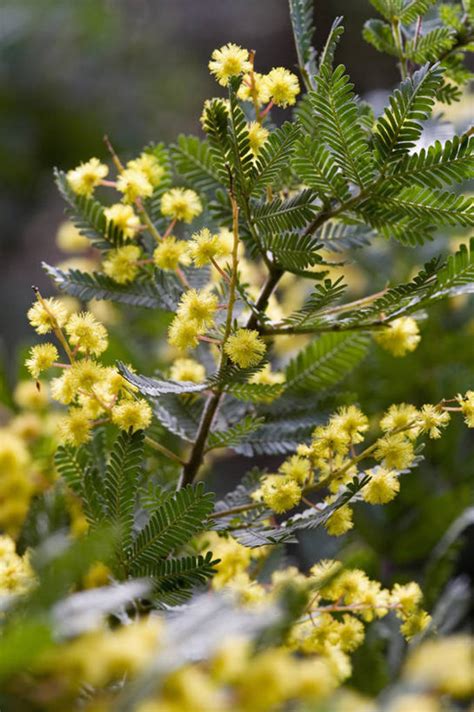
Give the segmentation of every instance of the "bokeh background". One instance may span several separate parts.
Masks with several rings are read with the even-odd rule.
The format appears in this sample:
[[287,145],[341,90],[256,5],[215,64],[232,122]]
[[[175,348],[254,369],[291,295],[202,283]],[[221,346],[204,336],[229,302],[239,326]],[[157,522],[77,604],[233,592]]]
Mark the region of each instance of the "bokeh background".
[[[212,50],[231,40],[257,51],[257,64],[264,72],[276,64],[291,67],[295,62],[286,0],[0,0],[0,271],[0,330],[4,350],[10,355],[17,344],[30,338],[25,311],[31,300],[30,284],[37,284],[46,292],[51,289],[40,268],[41,260],[53,262],[61,257],[54,244],[54,235],[63,215],[63,206],[53,184],[52,171],[55,166],[67,169],[93,155],[105,156],[102,136],[107,132],[122,155],[136,153],[145,143],[158,140],[171,141],[180,132],[200,132],[198,120],[204,99],[219,92],[206,67]],[[346,16],[346,34],[337,58],[348,66],[360,94],[391,87],[397,79],[395,64],[362,41],[361,30],[364,21],[375,14],[368,0],[318,0],[316,44],[320,47],[336,14]]]

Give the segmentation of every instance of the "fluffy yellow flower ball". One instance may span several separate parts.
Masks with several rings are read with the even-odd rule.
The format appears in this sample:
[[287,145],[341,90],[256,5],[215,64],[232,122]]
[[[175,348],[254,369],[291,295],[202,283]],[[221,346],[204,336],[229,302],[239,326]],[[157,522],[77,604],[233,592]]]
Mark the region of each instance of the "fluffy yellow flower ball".
[[123,193],[124,199],[126,202],[131,203],[140,198],[149,198],[153,193],[153,187],[146,176],[142,171],[131,168],[127,168],[119,174],[116,186],[118,191]]
[[200,328],[204,328],[208,327],[212,324],[214,315],[218,305],[218,297],[214,294],[207,292],[204,290],[198,291],[193,288],[184,293],[181,298],[177,313],[181,318],[197,322]]
[[400,484],[396,473],[384,469],[379,467],[371,473],[370,482],[363,488],[362,493],[363,499],[370,504],[384,504],[389,502],[396,496],[400,489]]
[[226,247],[219,234],[212,234],[208,228],[204,228],[200,232],[193,234],[192,239],[189,243],[188,248],[188,253],[196,267],[202,267],[207,264],[212,260],[216,260],[226,253]]
[[134,237],[140,225],[140,221],[138,217],[135,213],[131,205],[126,205],[121,203],[117,203],[104,210],[104,214],[108,222],[111,222],[119,228],[123,233],[125,237]]
[[136,400],[123,400],[117,405],[112,408],[112,421],[121,429],[127,431],[131,429],[133,432],[145,429],[150,425],[152,418],[152,410],[148,403],[142,399]]
[[154,264],[159,268],[167,270],[172,270],[176,269],[186,253],[187,249],[187,243],[183,240],[177,240],[174,236],[170,236],[163,239],[154,250],[153,255]]
[[204,366],[193,359],[187,358],[181,358],[175,360],[170,370],[170,378],[176,381],[185,381],[189,382],[200,383],[205,380],[206,374]]
[[157,187],[161,183],[162,179],[166,173],[166,169],[160,162],[157,157],[150,153],[144,152],[136,159],[130,160],[127,164],[127,168],[141,172],[146,178],[153,188]]
[[266,350],[266,346],[260,338],[257,331],[248,329],[241,328],[228,338],[224,347],[225,352],[232,362],[241,368],[246,368],[257,365],[261,361]]
[[176,316],[170,325],[168,332],[168,340],[171,345],[176,347],[181,351],[186,351],[194,348],[198,345],[199,341],[198,337],[201,333],[201,329],[199,323],[194,320],[188,320],[181,316]]
[[264,78],[265,87],[274,104],[283,108],[296,104],[296,97],[300,91],[299,83],[295,74],[282,67],[278,67],[271,70]]
[[59,422],[58,427],[59,441],[64,444],[70,444],[77,447],[83,444],[89,440],[91,436],[91,429],[92,425],[88,417],[87,413],[80,408],[71,408],[68,414]]
[[380,346],[391,353],[394,357],[401,357],[416,349],[421,339],[416,321],[410,317],[402,317],[390,323],[388,327],[374,333],[374,339]]
[[301,488],[296,480],[289,476],[280,476],[276,475],[267,477],[262,486],[262,495],[264,503],[276,513],[282,513],[294,508],[301,500],[302,493]]
[[88,249],[90,245],[90,240],[79,232],[79,231],[71,221],[64,221],[59,227],[56,236],[56,244],[63,252],[82,252]]
[[107,329],[89,312],[85,312],[77,314],[73,314],[69,319],[65,326],[65,330],[69,338],[69,341],[72,346],[76,347],[78,352],[92,354],[97,356],[103,353],[107,349],[108,343]]
[[257,157],[262,147],[268,139],[269,135],[269,131],[259,123],[254,121],[248,124],[248,134],[250,146],[252,152],[255,158]]
[[249,60],[249,51],[233,43],[229,43],[213,51],[209,65],[209,70],[216,78],[219,84],[226,87],[230,78],[251,70],[252,66]]
[[202,204],[200,199],[196,192],[189,189],[177,188],[173,188],[162,195],[161,204],[161,211],[163,215],[178,221],[189,223],[202,212]]
[[71,188],[76,194],[90,197],[93,193],[94,189],[108,174],[108,167],[96,158],[91,158],[88,162],[82,163],[76,168],[71,170],[66,174],[67,180]]
[[141,252],[140,247],[133,245],[128,245],[109,251],[107,257],[103,263],[103,269],[106,274],[119,284],[125,284],[134,280],[138,273],[139,269],[137,262],[140,258]]
[[348,505],[344,505],[333,512],[324,524],[327,531],[331,536],[341,536],[354,527],[352,516],[352,510]]
[[29,358],[24,362],[27,368],[33,378],[37,379],[42,372],[50,368],[59,358],[58,350],[54,344],[50,343],[46,343],[31,347],[29,354]]
[[27,316],[30,323],[35,329],[37,333],[42,335],[50,332],[57,327],[62,328],[65,324],[70,314],[62,302],[54,298],[48,298],[41,301],[36,301],[28,311]]

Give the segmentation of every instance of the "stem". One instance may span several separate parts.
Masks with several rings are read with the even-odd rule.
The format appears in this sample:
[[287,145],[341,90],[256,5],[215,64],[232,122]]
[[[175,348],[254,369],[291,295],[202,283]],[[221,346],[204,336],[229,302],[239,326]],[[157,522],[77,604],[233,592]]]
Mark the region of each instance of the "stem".
[[214,258],[210,258],[211,263],[223,279],[228,283],[231,281],[229,277],[220,266],[216,261]]
[[56,337],[63,347],[71,363],[73,363],[75,359],[74,355],[70,348],[66,338],[63,333],[56,320],[53,313],[52,313],[37,287],[33,286],[32,288],[34,293],[36,297],[43,307],[51,319],[53,326],[53,331]]
[[401,26],[397,17],[392,20],[392,33],[399,57],[401,77],[404,79],[407,77],[407,64],[403,46],[403,40],[401,32]]
[[153,449],[161,453],[167,457],[177,462],[182,465],[185,464],[183,459],[182,459],[176,454],[167,448],[150,437],[145,435],[145,442]]

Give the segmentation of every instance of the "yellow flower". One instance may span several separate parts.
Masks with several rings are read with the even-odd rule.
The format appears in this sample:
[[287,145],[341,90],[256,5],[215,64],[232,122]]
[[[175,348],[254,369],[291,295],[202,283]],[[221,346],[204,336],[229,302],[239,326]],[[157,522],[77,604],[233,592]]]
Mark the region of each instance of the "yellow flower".
[[202,204],[199,197],[195,191],[189,189],[179,188],[173,188],[162,195],[161,204],[161,211],[163,215],[178,221],[182,221],[189,223],[202,212]]
[[64,252],[82,252],[88,249],[90,245],[90,240],[79,232],[79,231],[71,221],[63,221],[59,227],[56,236],[56,245]]
[[153,255],[154,264],[159,268],[169,270],[173,270],[177,268],[187,250],[187,243],[183,240],[177,240],[174,236],[170,236],[163,239],[154,250]]
[[138,217],[135,213],[131,205],[125,205],[121,203],[117,203],[104,210],[104,214],[108,222],[111,222],[121,230],[125,237],[134,237],[140,225],[140,221]]
[[33,581],[33,575],[27,554],[22,557],[16,553],[13,539],[9,536],[0,536],[0,596],[25,593]]
[[408,404],[403,403],[391,405],[384,415],[380,422],[381,429],[385,432],[395,430],[403,430],[405,436],[410,439],[415,439],[419,433],[418,421],[419,419],[419,412],[415,406]]
[[56,346],[51,343],[46,343],[31,347],[29,353],[29,357],[26,361],[25,364],[32,377],[37,379],[42,372],[50,368],[58,360],[59,356]]
[[48,403],[48,389],[46,383],[42,382],[35,383],[30,380],[19,381],[13,392],[13,398],[15,402],[20,408],[38,410],[45,408]]
[[140,247],[133,245],[128,245],[109,251],[107,257],[103,264],[103,269],[106,274],[119,284],[125,284],[134,280],[138,273],[139,269],[137,262],[140,258],[141,252]]
[[69,337],[69,341],[72,346],[77,347],[78,352],[92,354],[97,356],[101,354],[107,349],[108,343],[107,331],[103,325],[89,312],[85,312],[78,314],[73,314],[69,319],[65,327],[65,330]]
[[213,588],[220,589],[239,574],[245,571],[250,563],[251,557],[251,550],[237,542],[232,536],[222,537],[215,532],[209,532],[205,534],[204,544],[206,549],[212,550],[214,557],[219,560],[215,567],[217,572],[212,581]]
[[337,455],[344,455],[348,452],[350,445],[350,441],[349,436],[346,431],[339,427],[338,424],[332,421],[326,426],[318,426],[313,433],[311,447],[311,452],[314,457],[318,457],[330,459]]
[[283,108],[287,107],[295,104],[296,98],[300,91],[299,83],[295,74],[282,67],[278,67],[271,70],[263,79],[266,90],[270,96],[274,104]]
[[227,340],[224,347],[225,352],[232,362],[241,368],[246,368],[257,365],[261,361],[266,350],[266,346],[260,338],[257,331],[248,329],[240,328],[232,335]]
[[331,536],[341,536],[351,529],[352,529],[354,525],[352,519],[352,510],[348,505],[344,505],[333,512],[324,524],[324,526]]
[[89,197],[93,194],[94,189],[108,175],[108,167],[96,158],[91,158],[88,162],[82,163],[77,167],[69,171],[66,176],[71,189],[77,194]]
[[170,378],[176,381],[183,381],[199,383],[203,382],[205,380],[206,374],[204,366],[193,359],[187,358],[180,358],[175,361],[171,367],[170,372]]
[[374,454],[375,459],[383,462],[387,468],[391,469],[402,470],[410,466],[413,461],[415,456],[412,443],[401,433],[397,434],[387,435],[377,440],[377,447]]
[[363,624],[358,619],[351,615],[344,614],[342,621],[338,623],[337,631],[339,638],[338,643],[344,652],[352,652],[363,643],[365,635],[365,630]]
[[248,124],[248,132],[250,147],[254,157],[258,156],[260,150],[267,140],[269,136],[269,131],[265,127],[261,126],[262,125],[255,121]]
[[466,396],[458,395],[457,399],[460,405],[462,412],[464,416],[465,422],[468,427],[474,427],[474,391],[468,390],[465,395]]
[[76,398],[76,385],[74,382],[73,371],[70,369],[65,371],[62,375],[56,378],[52,379],[50,386],[52,398],[57,401],[65,405],[69,404]]
[[153,186],[143,172],[132,168],[127,168],[119,174],[116,187],[118,191],[123,193],[125,201],[131,203],[140,198],[149,198],[153,193]]
[[151,153],[144,152],[136,159],[130,160],[127,164],[127,168],[138,171],[145,175],[145,176],[154,189],[161,183],[162,179],[166,172],[165,167],[160,162],[156,156]]
[[103,383],[106,377],[107,373],[106,369],[96,362],[91,359],[84,359],[74,363],[66,372],[63,376],[70,380],[71,386],[76,390],[81,389],[90,392],[95,385]]
[[181,316],[176,316],[170,325],[168,332],[168,340],[171,345],[176,346],[179,350],[184,351],[195,348],[199,344],[198,336],[200,335],[201,331],[200,325],[195,320],[187,320]]
[[363,433],[367,431],[369,426],[368,419],[360,409],[357,406],[352,405],[348,406],[341,406],[335,415],[331,417],[331,423],[342,430],[348,437],[352,444],[356,444],[363,441]]
[[35,329],[38,334],[47,334],[55,328],[62,328],[68,319],[69,312],[61,302],[53,298],[48,298],[41,301],[36,301],[28,311],[27,316],[30,323]]
[[59,441],[64,444],[70,444],[74,446],[80,446],[89,440],[91,436],[91,423],[86,413],[80,408],[71,408],[68,414],[59,422],[58,427]]
[[308,459],[300,457],[297,455],[293,455],[280,466],[279,470],[282,474],[291,478],[301,485],[308,481],[312,473],[311,465]]
[[426,611],[420,610],[407,617],[405,621],[400,627],[401,632],[407,640],[410,640],[424,630],[431,623],[431,616]]
[[250,74],[245,74],[242,82],[237,93],[237,97],[242,101],[249,101],[254,102],[254,97],[258,104],[261,105],[268,103],[270,97],[266,82],[265,81],[263,75],[257,72],[253,72],[253,87],[252,84],[252,78]]
[[209,70],[216,78],[219,84],[223,86],[227,85],[230,77],[239,75],[245,72],[249,72],[251,68],[248,51],[233,43],[229,43],[213,51],[209,65]]
[[123,400],[117,405],[112,408],[112,421],[121,429],[127,431],[131,429],[133,432],[145,429],[150,425],[152,418],[152,410],[148,403],[142,399],[136,400]]
[[249,383],[256,384],[272,385],[283,384],[285,381],[285,377],[284,373],[276,371],[272,371],[270,364],[266,364],[263,369],[254,374],[249,380]]
[[295,479],[288,476],[268,476],[264,482],[262,488],[263,502],[276,513],[282,513],[294,508],[300,502],[302,494],[301,488]]
[[198,291],[194,289],[190,289],[182,295],[177,312],[178,316],[186,320],[196,321],[200,328],[204,328],[208,327],[212,324],[214,315],[218,305],[218,298],[215,294],[209,293],[203,290]]
[[412,650],[404,669],[403,677],[408,684],[425,689],[435,690],[442,695],[450,695],[457,699],[467,699],[474,694],[474,669],[472,652],[474,643],[474,638],[466,634],[459,634],[426,641]]
[[396,584],[394,585],[391,593],[391,604],[400,606],[399,612],[396,614],[403,618],[405,618],[414,612],[422,601],[423,595],[419,585],[415,582],[410,582],[404,585]]
[[395,472],[388,471],[380,467],[371,472],[371,478],[367,485],[363,488],[362,493],[363,499],[370,504],[385,504],[392,500],[400,490],[400,484],[397,476]]
[[428,433],[429,437],[433,439],[437,439],[441,437],[441,428],[446,427],[450,420],[450,416],[449,412],[443,411],[435,406],[430,404],[425,404],[421,409],[419,419],[421,432]]
[[212,260],[217,259],[225,254],[225,249],[219,234],[212,234],[208,228],[204,228],[200,232],[193,234],[192,239],[189,243],[188,248],[188,253],[191,258],[197,267],[201,267],[207,264]]
[[410,317],[402,317],[391,322],[388,327],[374,333],[374,339],[380,346],[391,353],[394,357],[403,357],[406,353],[414,351],[417,347],[421,339],[416,321]]

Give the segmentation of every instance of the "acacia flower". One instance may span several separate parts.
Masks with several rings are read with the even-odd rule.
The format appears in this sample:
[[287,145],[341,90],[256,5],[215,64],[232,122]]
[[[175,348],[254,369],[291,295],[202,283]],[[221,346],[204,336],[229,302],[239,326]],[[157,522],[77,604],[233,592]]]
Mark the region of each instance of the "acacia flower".
[[121,203],[117,203],[104,210],[104,214],[108,222],[111,222],[119,228],[123,233],[125,237],[134,237],[140,225],[140,221],[138,217],[135,213],[131,205],[126,205]]
[[119,174],[116,186],[118,191],[123,193],[125,201],[131,203],[140,198],[147,198],[151,196],[153,192],[153,187],[146,175],[142,171],[131,168],[127,168]]
[[312,471],[311,464],[308,459],[301,457],[297,455],[293,455],[282,464],[279,469],[280,473],[295,480],[298,484],[302,485],[310,478]]
[[248,131],[249,141],[250,147],[254,157],[257,157],[260,151],[260,150],[267,140],[269,136],[269,131],[265,127],[261,126],[262,125],[255,121],[248,124]]
[[[245,75],[237,93],[237,97],[242,101],[255,101],[260,105],[266,104],[270,99],[270,97],[266,81],[263,75],[257,72],[253,72],[252,75],[250,73]],[[253,87],[252,84],[252,76],[253,78]]]
[[431,404],[424,404],[420,410],[419,419],[420,427],[421,431],[427,433],[431,439],[437,439],[441,437],[441,429],[447,426],[450,421],[450,416],[449,412],[444,411]]
[[206,374],[204,366],[194,359],[188,358],[180,358],[175,360],[170,369],[170,379],[177,381],[185,381],[189,382],[200,383],[205,380]]
[[178,221],[189,223],[202,212],[202,204],[200,199],[196,192],[190,189],[178,188],[173,188],[162,195],[161,203],[161,211],[163,215]]
[[229,43],[213,51],[209,65],[209,70],[216,78],[219,84],[226,87],[230,78],[251,70],[252,66],[249,60],[249,51],[233,43]]
[[55,345],[51,343],[46,343],[31,347],[28,358],[25,363],[26,366],[33,378],[37,379],[42,372],[48,369],[58,360],[59,356],[58,351]]
[[89,312],[85,312],[77,314],[73,314],[69,319],[65,326],[65,330],[69,337],[69,341],[71,345],[77,347],[79,352],[92,354],[98,356],[106,350],[108,345],[108,338],[107,331],[103,325]]
[[403,357],[406,353],[414,351],[417,347],[421,339],[416,321],[410,317],[402,317],[391,322],[388,327],[374,333],[374,339],[380,346],[391,353],[394,357]]
[[137,400],[123,400],[117,405],[112,408],[112,420],[120,429],[133,432],[145,429],[150,425],[152,418],[152,410],[148,403],[142,398]]
[[103,263],[103,269],[106,274],[119,284],[125,284],[134,280],[138,273],[139,269],[137,262],[140,258],[141,252],[140,247],[133,245],[126,245],[110,251],[107,253],[107,257]]
[[204,329],[212,324],[214,314],[218,306],[218,297],[214,294],[202,290],[198,291],[193,288],[184,293],[181,298],[177,313],[181,318],[195,321],[199,327]]
[[71,408],[68,413],[69,414],[59,421],[58,427],[58,431],[60,442],[64,444],[70,444],[77,447],[83,444],[89,440],[91,436],[91,429],[92,425],[86,413],[80,408]]
[[232,362],[241,368],[246,368],[257,365],[261,361],[266,350],[266,346],[260,338],[257,331],[243,328],[240,328],[232,335],[227,340],[224,347],[225,352]]
[[463,396],[461,394],[457,396],[457,399],[461,408],[461,410],[464,416],[465,422],[468,427],[474,427],[474,391],[470,390]]
[[86,236],[82,235],[75,225],[70,221],[68,220],[61,223],[56,234],[56,245],[64,252],[82,252],[88,249],[90,242]]
[[143,152],[138,158],[128,161],[127,168],[138,171],[144,175],[153,188],[157,187],[161,183],[162,179],[166,173],[166,170],[157,157],[151,153]]
[[387,435],[377,440],[374,455],[375,459],[383,462],[385,466],[389,469],[403,470],[411,465],[414,459],[414,455],[413,444],[401,433],[396,434]]
[[28,311],[27,316],[30,323],[35,329],[37,333],[42,335],[50,332],[57,327],[62,328],[65,324],[69,316],[69,312],[62,302],[53,298],[47,298],[40,301],[36,301]]
[[74,169],[68,171],[66,175],[69,184],[71,188],[76,194],[90,197],[93,193],[95,187],[100,184],[103,179],[107,176],[109,170],[107,166],[99,161],[97,158],[91,158],[88,162],[82,163]]
[[395,472],[387,470],[379,466],[370,473],[371,477],[368,483],[362,490],[362,496],[364,500],[370,504],[385,504],[392,500],[398,493],[400,489],[400,485],[399,480]]
[[331,536],[340,536],[344,534],[354,526],[352,518],[352,510],[348,505],[344,505],[334,511],[329,517],[324,524],[324,527]]
[[276,513],[282,513],[294,508],[300,502],[302,494],[301,488],[296,480],[289,476],[283,476],[275,475],[267,477],[262,486],[262,497],[265,504]]
[[212,234],[208,228],[203,228],[200,232],[194,233],[191,240],[188,245],[188,253],[196,267],[202,267],[211,261],[217,259],[226,253],[226,246],[221,238],[219,234]]
[[283,108],[290,106],[295,104],[296,98],[300,91],[299,83],[295,74],[282,67],[278,67],[272,69],[263,79],[266,89],[274,104]]
[[174,236],[170,236],[163,239],[154,250],[153,255],[154,264],[159,268],[169,270],[173,270],[177,268],[185,255],[187,250],[187,243],[183,240],[177,240]]
[[175,346],[182,351],[186,351],[196,347],[199,343],[198,336],[202,333],[199,324],[194,320],[190,320],[180,316],[176,316],[170,325],[168,332],[168,340],[171,345]]

